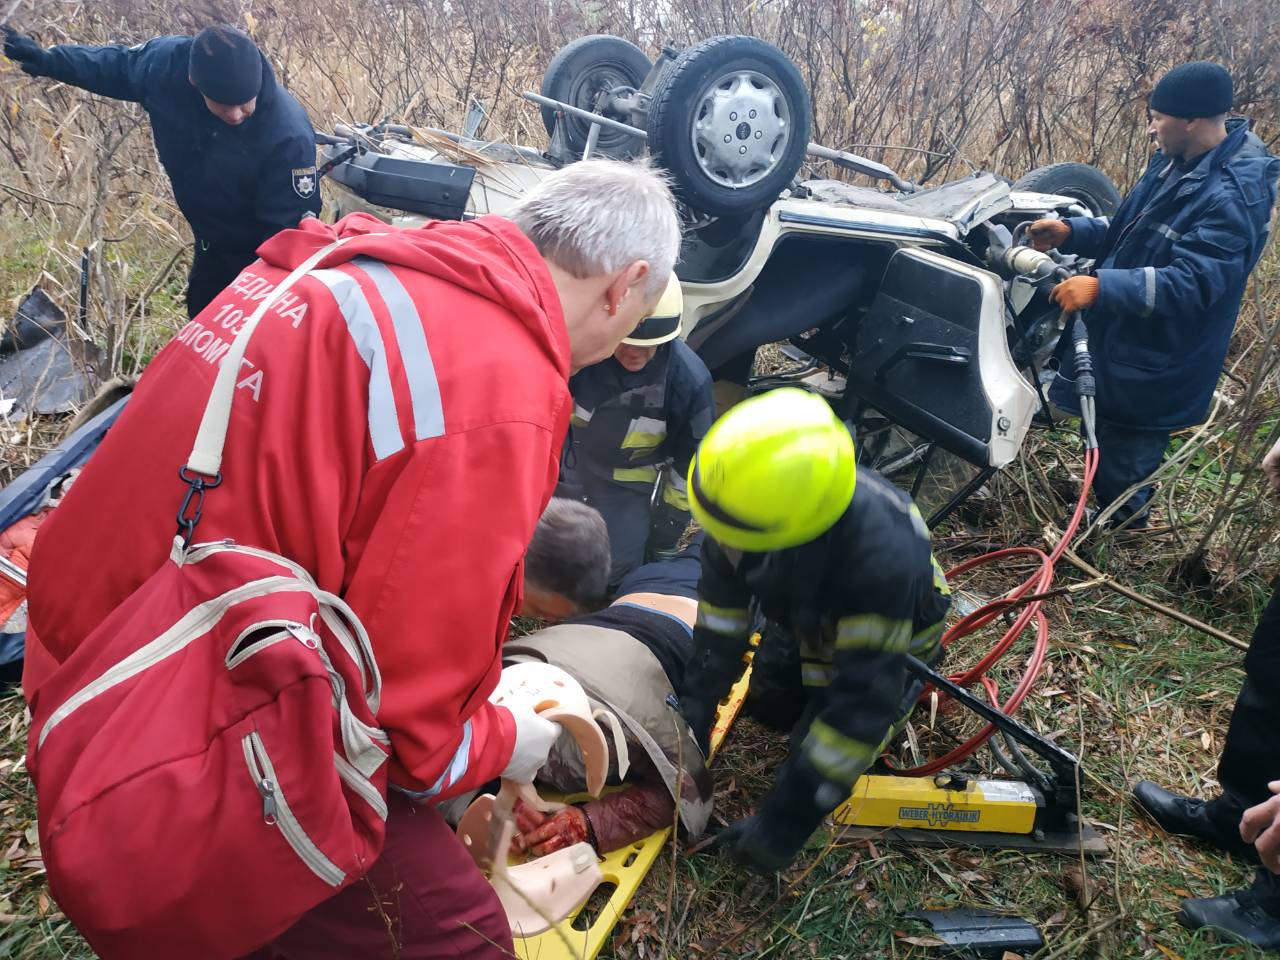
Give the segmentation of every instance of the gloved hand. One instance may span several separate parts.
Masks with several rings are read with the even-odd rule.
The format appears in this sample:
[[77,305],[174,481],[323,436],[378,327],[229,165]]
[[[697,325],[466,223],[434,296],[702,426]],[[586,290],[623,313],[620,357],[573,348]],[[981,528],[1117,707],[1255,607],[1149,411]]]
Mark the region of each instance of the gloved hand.
[[1098,298],[1100,286],[1098,277],[1081,275],[1068,278],[1057,285],[1050,295],[1050,300],[1060,306],[1064,311],[1069,313],[1086,309],[1092,306]]
[[717,704],[708,699],[688,692],[679,698],[679,708],[704,756],[709,756],[709,738],[717,713]]
[[652,514],[646,552],[646,561],[651,562],[672,559],[680,553],[679,543],[690,522],[690,514],[664,502],[659,504]]
[[1041,219],[1032,223],[1027,229],[1027,235],[1034,249],[1041,252],[1060,247],[1071,236],[1071,226],[1064,221],[1059,219]]
[[715,846],[724,849],[734,861],[758,874],[768,876],[789,866],[808,838],[809,834],[790,836],[795,831],[777,828],[783,826],[777,823],[772,830],[758,813],[735,821],[718,834]]
[[528,705],[516,702],[503,704],[511,713],[516,725],[515,741],[511,758],[499,776],[520,783],[532,783],[537,773],[546,762],[550,751],[561,733],[560,725],[542,718]]
[[18,63],[26,74],[33,76],[43,76],[45,72],[44,66],[48,56],[47,52],[31,38],[19,33],[8,26],[0,27],[3,34],[3,50],[5,57]]
[[568,806],[545,816],[542,823],[526,830],[517,814],[517,824],[521,829],[521,834],[514,840],[517,851],[540,857],[584,841],[590,841],[595,846],[589,819],[585,811],[579,806]]

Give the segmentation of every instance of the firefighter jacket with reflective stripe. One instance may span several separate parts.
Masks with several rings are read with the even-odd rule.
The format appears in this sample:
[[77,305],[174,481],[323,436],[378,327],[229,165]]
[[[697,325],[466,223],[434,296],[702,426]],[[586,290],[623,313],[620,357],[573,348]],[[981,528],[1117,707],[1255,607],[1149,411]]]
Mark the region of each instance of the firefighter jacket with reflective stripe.
[[663,491],[664,502],[683,513],[684,525],[688,522],[686,479],[690,460],[715,417],[711,375],[699,357],[680,339],[660,345],[650,362],[638,372],[629,372],[612,357],[579,371],[570,381],[574,405],[567,462],[579,470],[647,494],[657,478],[659,465],[670,462],[673,468]]
[[[1098,259],[1099,298],[1087,319],[1097,387],[1098,418],[1121,426],[1173,430],[1201,422],[1206,415],[1221,372],[1248,276],[1265,248],[1280,169],[1280,158],[1269,155],[1243,119],[1232,119],[1225,140],[1188,169],[1157,151],[1143,177],[1112,218],[1068,218],[1072,232],[1062,251]],[[1064,370],[1070,375],[1071,359],[1064,356]]]
[[273,237],[250,266],[158,354],[145,373],[128,406],[38,537],[31,562],[26,693],[38,697],[41,679],[167,558],[183,491],[177,472],[188,456],[214,377],[241,322],[293,266],[338,237],[357,238],[332,253],[269,309],[249,343],[236,388],[219,486],[206,493],[196,541],[230,539],[286,556],[309,570],[321,588],[343,596],[369,632],[384,684],[378,722],[392,738],[392,783],[422,798],[447,797],[495,778],[512,754],[515,726],[508,710],[487,703],[501,670],[500,651],[520,597],[523,554],[554,485],[570,410],[568,337],[552,276],[534,247],[510,221],[495,216],[399,231],[361,213],[330,226],[313,219]]
[[801,658],[801,680],[814,707],[808,727],[792,734],[793,751],[761,808],[761,817],[809,818],[811,828],[847,796],[854,782],[875,760],[902,714],[902,698],[908,682],[904,656],[909,653],[927,662],[936,661],[950,596],[942,572],[932,555],[928,530],[910,499],[869,468],[859,468],[853,501],[837,523],[818,539],[794,548],[765,554],[743,554],[736,560],[710,538],[704,544],[694,659],[686,671],[685,692],[714,703],[724,697],[739,672],[749,638],[751,600],[757,600],[761,614],[778,625],[777,637],[795,643]]
[[251,254],[260,243],[281,229],[296,226],[304,216],[321,212],[321,195],[316,176],[315,132],[303,107],[275,81],[269,62],[262,58],[262,85],[253,115],[235,127],[213,116],[188,78],[191,36],[166,36],[131,47],[59,45],[47,50],[44,74],[107,97],[140,103],[148,113],[158,155],[171,181],[176,202],[197,238],[220,249]]

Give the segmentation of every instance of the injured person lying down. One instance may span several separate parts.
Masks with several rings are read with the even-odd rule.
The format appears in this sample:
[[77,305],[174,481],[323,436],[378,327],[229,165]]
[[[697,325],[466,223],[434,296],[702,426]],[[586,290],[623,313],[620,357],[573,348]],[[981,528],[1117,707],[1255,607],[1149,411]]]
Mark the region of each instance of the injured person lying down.
[[[692,629],[696,618],[701,534],[677,556],[638,567],[625,578],[612,605],[507,642],[504,648],[504,665],[538,660],[564,669],[581,683],[595,710],[607,710],[618,719],[628,747],[629,766],[620,777],[614,750],[608,782],[622,787],[590,801],[545,814],[521,804],[517,806],[518,848],[533,856],[542,856],[586,839],[600,854],[615,850],[673,824],[678,797],[681,827],[689,838],[700,836],[711,813],[713,785],[702,755],[678,709],[677,695],[692,648]],[[562,734],[536,781],[540,792],[577,793],[585,788],[585,768],[574,739]]]

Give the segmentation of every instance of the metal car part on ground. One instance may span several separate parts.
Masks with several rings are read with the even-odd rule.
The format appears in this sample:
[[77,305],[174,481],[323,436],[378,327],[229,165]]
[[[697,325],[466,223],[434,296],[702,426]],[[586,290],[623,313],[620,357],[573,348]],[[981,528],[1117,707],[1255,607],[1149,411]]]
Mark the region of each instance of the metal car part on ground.
[[35,286],[22,301],[15,316],[0,339],[0,416],[16,421],[31,415],[52,415],[72,412],[90,398],[97,386],[98,351],[95,345],[78,337],[69,327],[66,316],[41,288]]

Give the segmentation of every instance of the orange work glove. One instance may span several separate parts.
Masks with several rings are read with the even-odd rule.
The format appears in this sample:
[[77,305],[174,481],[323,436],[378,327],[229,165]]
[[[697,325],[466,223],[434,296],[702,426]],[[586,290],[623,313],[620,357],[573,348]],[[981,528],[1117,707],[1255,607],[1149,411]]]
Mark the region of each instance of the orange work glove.
[[519,851],[537,857],[541,857],[579,842],[593,839],[589,822],[582,808],[575,806],[569,806],[548,815],[542,823],[531,830],[523,832],[517,837],[514,844]]
[[1031,224],[1027,229],[1027,235],[1031,242],[1034,249],[1041,252],[1060,247],[1071,236],[1071,228],[1065,221],[1057,219],[1040,219]]
[[1098,298],[1100,285],[1096,276],[1081,275],[1068,278],[1057,285],[1050,295],[1050,300],[1059,305],[1063,311],[1070,313],[1086,309],[1092,306]]

